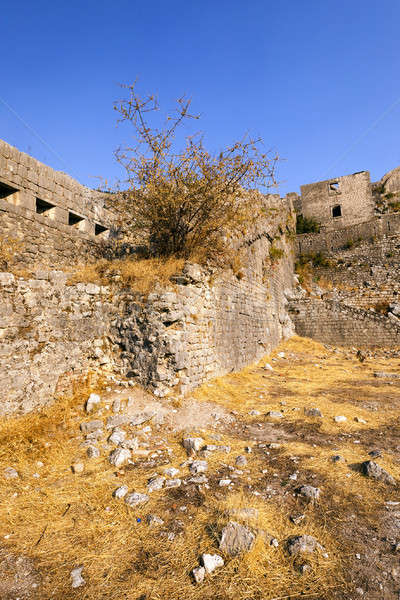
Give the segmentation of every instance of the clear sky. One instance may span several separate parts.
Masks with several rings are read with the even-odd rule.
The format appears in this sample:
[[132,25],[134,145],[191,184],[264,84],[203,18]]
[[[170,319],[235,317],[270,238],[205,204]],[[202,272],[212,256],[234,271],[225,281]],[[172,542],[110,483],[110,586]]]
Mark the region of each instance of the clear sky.
[[171,105],[179,95],[192,95],[194,110],[202,113],[201,128],[205,133],[205,142],[212,149],[218,150],[247,131],[263,137],[267,146],[277,151],[283,159],[279,168],[280,192],[298,191],[301,184],[368,169],[374,181],[387,171],[400,164],[400,41],[399,36],[400,0],[153,0],[149,2],[142,0],[21,0],[1,4],[1,32],[0,138],[57,169],[64,170],[92,188],[98,185],[97,176],[110,180],[123,175],[113,157],[113,151],[119,144],[129,141],[129,130],[117,126],[112,102],[122,96],[119,83],[130,83],[138,76],[142,92],[156,92],[162,104]]

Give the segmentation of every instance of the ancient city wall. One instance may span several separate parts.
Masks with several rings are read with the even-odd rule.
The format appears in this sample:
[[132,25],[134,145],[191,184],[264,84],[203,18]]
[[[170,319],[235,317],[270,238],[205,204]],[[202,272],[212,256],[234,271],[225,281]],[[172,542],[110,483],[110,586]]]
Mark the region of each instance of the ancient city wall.
[[377,216],[363,223],[346,227],[332,231],[325,231],[318,234],[314,233],[298,235],[296,241],[296,247],[297,254],[314,254],[318,252],[329,254],[338,250],[342,250],[347,244],[361,240],[368,240],[373,242],[385,236],[394,236],[400,234],[400,213],[391,213]]
[[56,171],[0,140],[0,239],[21,240],[21,262],[27,264],[42,263],[51,266],[66,263],[95,254],[98,242],[107,239],[113,226],[114,218],[111,212],[104,207],[104,195],[81,185],[66,174]]
[[[40,271],[30,280],[7,273],[0,273],[0,413],[25,412],[39,408],[64,392],[66,384],[91,370],[109,369],[147,386],[161,396],[172,390],[185,392],[209,378],[240,368],[256,360],[273,349],[281,340],[294,332],[286,310],[288,293],[293,283],[293,256],[290,237],[281,234],[291,217],[287,207],[281,206],[278,221],[259,231],[244,243],[242,253],[243,267],[236,274],[229,270],[217,273],[188,264],[168,289],[158,289],[144,299],[132,290],[115,286],[100,286],[90,283],[68,284],[68,275],[60,271]],[[285,253],[279,258],[270,256],[271,245]]]
[[394,323],[386,317],[351,307],[332,301],[309,297],[290,302],[289,313],[295,325],[296,333],[301,336],[309,337],[321,342],[334,345],[353,346],[360,348],[395,347],[400,346],[400,324]]

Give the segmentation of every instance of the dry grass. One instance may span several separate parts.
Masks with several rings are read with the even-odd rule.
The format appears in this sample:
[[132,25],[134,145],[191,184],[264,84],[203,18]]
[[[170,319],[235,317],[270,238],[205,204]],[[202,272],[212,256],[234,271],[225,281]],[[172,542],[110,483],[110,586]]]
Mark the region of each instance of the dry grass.
[[81,282],[89,282],[104,285],[114,284],[128,286],[134,290],[142,294],[147,294],[158,285],[162,286],[169,285],[171,277],[182,271],[185,260],[172,257],[166,259],[160,258],[138,259],[129,258],[110,260],[103,259],[93,263],[78,265],[72,272],[69,279],[70,284]]
[[[0,531],[8,550],[33,557],[44,576],[39,598],[99,600],[103,599],[162,600],[271,600],[275,598],[350,598],[349,564],[358,538],[349,540],[343,525],[351,512],[373,529],[378,526],[377,515],[384,500],[396,499],[397,489],[368,480],[350,466],[366,459],[368,444],[378,431],[398,421],[399,407],[389,401],[393,387],[382,387],[377,398],[386,409],[376,411],[366,408],[372,392],[377,397],[376,381],[372,380],[372,370],[397,370],[399,359],[379,359],[361,365],[351,353],[340,351],[336,353],[311,340],[293,338],[259,364],[205,384],[192,395],[199,402],[211,402],[237,412],[238,428],[227,425],[219,426],[220,442],[214,441],[215,430],[201,430],[194,423],[192,433],[201,435],[207,443],[231,445],[231,454],[212,453],[207,459],[210,489],[182,488],[152,493],[148,505],[133,510],[111,496],[113,490],[124,482],[131,490],[145,492],[147,480],[155,471],[162,473],[164,466],[150,468],[139,464],[132,469],[116,470],[106,461],[107,451],[98,459],[86,460],[78,425],[85,418],[81,408],[93,385],[88,380],[73,396],[39,414],[9,419],[0,424],[0,474],[7,465],[19,470],[19,480],[6,480],[0,491]],[[249,553],[237,558],[225,557],[226,565],[197,587],[189,576],[203,552],[218,553],[218,535],[230,518],[229,509],[244,507],[258,508],[258,517],[248,525],[280,540],[278,549],[264,542],[262,535]],[[301,576],[296,562],[287,554],[285,542],[290,535],[313,534],[326,549],[329,559],[320,554],[306,558],[312,570]],[[181,469],[187,457],[181,445],[182,434],[162,429],[158,432],[159,450],[173,449],[170,465]],[[232,490],[218,487],[218,479],[230,475],[229,467],[246,446],[254,447],[247,464]],[[318,504],[305,504],[291,493],[303,481],[321,487],[322,497]],[[87,586],[71,591],[69,573],[76,565],[83,565]],[[400,481],[400,466],[395,456],[388,450],[378,462]],[[257,443],[256,430],[266,431],[265,443],[281,437],[281,448],[267,452]],[[269,410],[284,410],[285,420],[271,427],[265,413]],[[166,523],[162,528],[150,528],[144,520],[148,513],[159,514]],[[318,406],[325,416],[322,421],[303,416],[303,407]],[[81,458],[87,466],[83,474],[73,475],[70,463]],[[306,519],[299,527],[289,520],[290,513],[304,511]],[[159,533],[184,529],[172,542]],[[300,482],[289,482],[288,475],[297,469],[303,474]],[[332,420],[337,413],[348,416],[348,422],[338,425]],[[347,461],[332,465],[331,454],[341,454]],[[260,367],[267,361],[275,367],[272,374]],[[354,422],[354,414],[366,419],[367,424]],[[261,411],[259,416],[248,415],[253,408]],[[284,350],[287,359],[278,358],[277,352]],[[112,413],[102,407],[102,419]],[[264,495],[267,487],[273,489],[270,496]],[[359,435],[362,443],[354,444]]]

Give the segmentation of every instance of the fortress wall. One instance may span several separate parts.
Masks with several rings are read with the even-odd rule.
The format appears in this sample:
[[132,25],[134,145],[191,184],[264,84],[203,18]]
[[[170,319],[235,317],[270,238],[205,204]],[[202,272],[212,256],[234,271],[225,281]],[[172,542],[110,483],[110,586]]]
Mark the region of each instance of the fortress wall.
[[40,262],[52,266],[61,263],[75,262],[80,257],[86,257],[94,252],[99,241],[107,239],[112,230],[114,218],[111,212],[104,208],[104,195],[81,185],[66,174],[56,171],[0,140],[0,237],[4,239],[17,239],[22,241],[21,262],[31,264]]
[[392,322],[386,317],[343,305],[337,302],[313,298],[305,298],[290,302],[289,313],[295,325],[296,333],[301,336],[309,337],[324,343],[343,346],[355,346],[361,348],[396,347],[400,347],[400,324]]
[[[257,360],[270,351],[284,338],[293,334],[293,327],[287,312],[287,296],[293,284],[293,255],[290,237],[279,234],[279,222],[283,231],[291,212],[281,204],[282,210],[276,212],[275,222],[270,221],[258,230],[243,246],[243,269],[236,275],[230,270],[217,274],[189,263],[168,289],[159,289],[144,299],[130,289],[123,289],[115,284],[106,287],[82,283],[68,286],[67,275],[60,271],[37,271],[35,277],[28,279],[0,272],[0,412],[6,414],[35,410],[61,396],[74,379],[91,371],[111,370],[145,385],[161,397],[171,390],[184,393],[209,378],[235,370]],[[269,253],[272,243],[284,251],[284,257],[272,260]]]
[[331,231],[322,232],[318,234],[302,234],[297,236],[296,243],[296,247],[297,254],[315,254],[319,252],[328,254],[343,249],[346,244],[360,239],[374,241],[385,236],[394,236],[400,234],[400,213],[392,213],[390,214],[380,215],[366,222]]

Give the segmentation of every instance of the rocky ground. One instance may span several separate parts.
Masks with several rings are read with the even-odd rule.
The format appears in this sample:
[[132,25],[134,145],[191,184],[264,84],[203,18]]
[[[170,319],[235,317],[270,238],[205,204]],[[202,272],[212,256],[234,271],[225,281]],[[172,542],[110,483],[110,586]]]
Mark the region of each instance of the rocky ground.
[[290,598],[383,600],[400,598],[400,352],[365,352],[332,348],[295,337],[257,365],[205,384],[189,397],[157,399],[136,386],[111,378],[97,389],[82,386],[73,397],[41,413],[12,419],[0,425],[0,476],[0,599],[41,599],[218,600],[281,600]]

